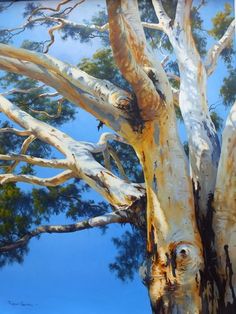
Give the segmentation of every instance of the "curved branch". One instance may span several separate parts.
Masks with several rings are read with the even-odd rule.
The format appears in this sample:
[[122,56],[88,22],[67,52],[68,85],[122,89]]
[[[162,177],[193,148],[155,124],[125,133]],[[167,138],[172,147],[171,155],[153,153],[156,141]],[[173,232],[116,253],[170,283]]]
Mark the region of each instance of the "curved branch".
[[[29,146],[36,138],[34,135],[30,135],[23,143],[21,149],[20,154],[24,154],[26,153]],[[14,171],[14,170],[19,163],[19,162],[20,161],[16,160],[8,167],[7,171],[10,172]]]
[[122,178],[123,179],[128,182],[129,182],[129,180],[126,174],[125,173],[124,169],[120,160],[116,152],[112,146],[110,145],[108,145],[108,151],[110,155],[116,164],[120,174]]
[[223,50],[224,49],[228,46],[229,46],[232,40],[235,33],[235,18],[230,24],[225,33],[218,42],[213,45],[213,46],[209,51],[206,57],[205,67],[206,69],[207,75],[210,76],[213,72],[215,69],[217,62],[219,56]]
[[29,18],[28,19],[29,22],[35,14],[41,11],[50,10],[48,11],[58,12],[60,9],[62,5],[66,4],[72,0],[63,0],[61,1],[60,1],[56,7],[57,8],[45,7],[39,7],[33,10]]
[[83,143],[85,145],[87,145],[88,150],[93,153],[97,153],[102,152],[107,148],[108,141],[116,141],[128,144],[127,143],[122,137],[118,135],[113,133],[105,132],[106,133],[102,133],[99,140],[96,144],[87,142],[80,142]]
[[[43,110],[39,110],[31,109],[32,108],[28,109],[32,112],[43,115],[49,118],[59,118],[61,114],[62,110],[62,104],[65,100],[66,99],[62,98],[57,101],[58,102],[58,106],[56,114],[50,114],[47,112]],[[54,97],[53,95],[52,97]]]
[[78,222],[74,224],[60,225],[44,225],[40,226],[29,232],[21,238],[14,242],[0,247],[0,253],[7,252],[20,248],[26,245],[30,240],[32,238],[44,233],[70,233],[92,228],[105,226],[109,224],[116,223],[125,223],[130,221],[127,214],[125,210],[120,210],[115,212],[100,216],[95,217],[82,221]]
[[67,170],[57,175],[50,178],[40,178],[35,176],[29,175],[22,175],[4,174],[0,174],[0,184],[3,184],[11,182],[23,182],[32,184],[36,184],[42,186],[50,186],[52,187],[57,186],[72,178],[76,176],[71,170]]
[[46,47],[45,51],[43,52],[46,53],[48,52],[50,47],[54,44],[55,40],[54,32],[63,28],[63,23],[60,22],[59,24],[52,27],[48,30],[48,32],[50,36],[50,40]]

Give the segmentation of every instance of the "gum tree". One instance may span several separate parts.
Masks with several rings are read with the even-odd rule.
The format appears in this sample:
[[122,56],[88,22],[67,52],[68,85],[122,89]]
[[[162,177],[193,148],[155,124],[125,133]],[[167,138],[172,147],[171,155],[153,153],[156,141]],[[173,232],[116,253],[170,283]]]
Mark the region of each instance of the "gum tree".
[[[82,180],[103,196],[112,208],[111,212],[68,225],[41,225],[27,232],[17,239],[5,242],[0,248],[1,253],[21,250],[31,238],[44,233],[55,233],[72,232],[115,223],[130,223],[138,230],[146,243],[145,258],[142,268],[143,280],[148,289],[153,313],[233,313],[236,308],[236,256],[235,252],[236,238],[236,158],[235,154],[236,134],[236,107],[235,102],[229,113],[220,143],[208,106],[206,91],[208,78],[215,70],[219,56],[230,49],[235,27],[235,20],[225,15],[223,19],[225,26],[217,30],[217,23],[212,35],[218,39],[203,59],[195,42],[191,15],[195,8],[190,0],[179,0],[171,5],[168,1],[154,0],[146,5],[151,7],[157,22],[142,21],[137,0],[107,0],[108,23],[84,25],[68,20],[68,13],[84,1],[76,1],[71,4],[69,0],[59,1],[56,7],[33,7],[24,25],[14,29],[4,30],[2,35],[5,39],[36,23],[45,23],[49,28],[49,40],[43,43],[44,53],[16,47],[4,43],[0,43],[0,69],[11,73],[23,75],[33,81],[38,81],[55,90],[54,95],[62,95],[62,99],[87,111],[114,132],[102,134],[98,143],[81,142],[62,132],[48,120],[36,118],[34,112],[49,117],[50,113],[33,109],[30,111],[15,103],[9,96],[15,93],[24,94],[32,92],[32,88],[9,91],[0,95],[0,111],[21,128],[6,127],[1,129],[1,133],[12,133],[16,136],[26,138],[22,145],[20,153],[5,153],[0,156],[1,161],[14,162],[0,177],[2,185],[14,182],[25,182],[46,187],[58,186],[73,178]],[[126,83],[119,86],[110,81],[86,73],[86,66],[80,68],[58,60],[48,53],[55,40],[55,31],[66,31],[72,36],[83,33],[87,36],[95,33],[108,34],[115,63]],[[112,141],[124,146],[132,147],[139,159],[144,177],[144,183],[133,182],[127,176]],[[153,54],[147,29],[152,31],[152,37],[158,32],[157,39],[161,42],[164,35],[166,43],[173,51],[178,67],[178,75],[168,73],[165,66],[167,58],[160,62]],[[53,177],[43,178],[30,174],[12,172],[19,162],[62,170]],[[62,159],[48,159],[27,153],[30,144],[35,138],[64,154]],[[188,159],[180,142],[176,119],[176,110],[180,111],[187,131],[189,155]],[[116,172],[111,165],[111,157],[116,166]],[[103,161],[96,156],[103,153]],[[41,93],[38,98],[47,97]]]

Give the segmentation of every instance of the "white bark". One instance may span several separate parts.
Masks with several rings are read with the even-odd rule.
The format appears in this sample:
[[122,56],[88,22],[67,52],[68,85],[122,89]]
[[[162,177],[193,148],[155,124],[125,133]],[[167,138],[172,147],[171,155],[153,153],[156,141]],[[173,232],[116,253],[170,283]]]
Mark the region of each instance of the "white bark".
[[226,283],[225,294],[224,298],[225,304],[236,302],[236,222],[236,101],[231,110],[227,119],[225,128],[222,137],[222,148],[217,177],[216,187],[214,197],[214,207],[215,211],[214,215],[213,226],[215,234],[215,247],[218,259],[219,271]]
[[45,159],[31,156],[27,155],[20,154],[16,154],[10,153],[12,154],[2,155],[1,153],[0,158],[0,160],[11,161],[20,161],[28,163],[34,165],[42,166],[42,167],[61,168],[68,168],[69,164],[67,160],[61,159],[62,160],[56,159]]
[[[200,208],[201,214],[205,216],[207,211],[207,203],[210,195],[214,194],[216,175],[220,151],[220,146],[217,134],[214,126],[211,120],[207,105],[206,94],[206,72],[192,37],[190,21],[190,13],[192,2],[191,0],[186,1],[179,0],[177,6],[174,24],[172,27],[166,22],[166,32],[168,35],[176,56],[179,68],[180,74],[179,106],[184,120],[188,138],[190,154],[191,172],[196,186],[200,184]],[[160,9],[155,11],[159,19],[163,19],[167,21],[166,12],[162,17],[162,10]],[[161,2],[157,1],[160,5]]]
[[39,185],[44,186],[50,186],[52,187],[57,186],[61,184],[74,177],[75,177],[75,175],[71,170],[67,170],[55,176],[50,178],[41,178],[31,175],[23,175],[5,174],[0,174],[0,184],[5,184],[11,182],[22,182]]
[[207,75],[209,76],[212,74],[216,67],[218,58],[221,53],[226,47],[230,45],[235,34],[235,18],[230,24],[228,28],[225,33],[218,42],[214,44],[212,48],[209,50],[207,55],[205,64]]
[[109,107],[115,107],[119,105],[119,101],[124,101],[129,102],[130,98],[129,94],[108,81],[97,79],[89,75],[78,68],[70,65],[70,64],[61,61],[48,55],[42,54],[19,48],[15,48],[4,44],[0,44],[0,55],[7,57],[14,58],[30,62],[42,67],[49,71],[52,71],[56,74],[60,75],[67,80],[76,87],[92,95],[98,99],[102,103],[107,105],[105,109],[109,112],[111,108]]
[[[158,312],[158,307],[167,312],[175,306],[183,312],[189,312],[189,306],[182,301],[180,305],[178,300],[188,293],[191,306],[194,310],[199,309],[200,303],[196,279],[199,275],[199,270],[202,266],[202,257],[201,244],[194,217],[194,207],[192,186],[183,149],[178,138],[172,92],[167,77],[160,64],[154,62],[147,47],[137,7],[137,1],[107,1],[108,5],[110,38],[115,60],[122,73],[131,84],[138,99],[138,106],[141,111],[141,116],[145,123],[138,140],[133,145],[143,167],[147,192],[147,250],[151,265],[149,270],[150,282],[148,287],[154,313]],[[176,256],[177,265],[174,271],[170,265],[171,256]],[[188,253],[187,262],[179,253],[183,246]],[[174,287],[178,282],[178,288],[173,288],[173,296],[167,293],[168,288],[167,282]],[[186,264],[194,265],[191,269]]]
[[[69,65],[47,55],[40,54],[23,49],[19,49],[2,44],[0,44],[0,69],[22,74],[41,81],[54,88],[69,101],[78,105],[95,116],[116,131],[126,136],[132,127],[126,118],[129,118],[128,114],[130,110],[132,100],[132,96],[127,92],[119,88],[107,81],[94,78],[75,67]],[[24,60],[26,62],[19,62],[18,59]]]
[[[123,180],[117,177],[97,162],[95,160],[92,155],[94,151],[94,145],[87,143],[79,142],[55,128],[34,118],[25,112],[21,110],[4,97],[0,95],[0,110],[5,114],[13,121],[17,123],[22,127],[28,130],[38,138],[43,141],[51,145],[64,154],[69,165],[68,168],[74,172],[77,177],[81,178],[98,192],[104,196],[109,202],[117,208],[127,208],[131,206],[145,195],[145,190],[138,184],[130,184]],[[5,175],[8,180],[10,178]]]

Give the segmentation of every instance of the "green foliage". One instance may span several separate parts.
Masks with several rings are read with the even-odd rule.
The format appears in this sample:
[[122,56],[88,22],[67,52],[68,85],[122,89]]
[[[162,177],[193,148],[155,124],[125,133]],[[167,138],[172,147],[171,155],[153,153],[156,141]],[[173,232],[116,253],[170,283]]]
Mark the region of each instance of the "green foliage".
[[[135,182],[140,183],[144,182],[143,172],[138,158],[133,148],[130,146],[123,143],[116,142],[112,142],[111,144],[117,153],[118,156],[121,161],[124,168],[126,174],[130,180]],[[118,170],[115,164],[113,162],[113,171],[118,174]]]
[[213,123],[217,131],[220,131],[221,130],[223,126],[223,121],[224,121],[215,111],[211,111],[213,112],[210,112],[210,115]]
[[224,7],[224,11],[222,11],[218,12],[214,18],[212,18],[213,27],[209,32],[209,34],[213,36],[216,39],[220,39],[224,34],[227,28],[233,19],[232,14],[232,6],[228,3],[226,3]]
[[100,49],[96,52],[93,55],[91,59],[87,58],[83,58],[78,65],[79,68],[89,74],[97,78],[109,80],[111,82],[122,88],[131,90],[131,88],[129,84],[121,75],[116,65],[115,64],[111,49],[109,48],[103,48],[105,49]]
[[207,40],[202,29],[203,20],[200,15],[199,11],[197,9],[194,5],[191,11],[191,25],[193,37],[197,48],[201,56],[203,56],[206,54],[206,50]]
[[113,242],[117,250],[117,255],[114,262],[109,264],[109,267],[111,271],[116,273],[117,277],[123,281],[133,280],[135,274],[138,270],[141,264],[145,258],[145,235],[138,230],[134,229],[131,231],[127,231],[119,238],[113,238]]
[[62,107],[62,111],[59,117],[55,118],[51,118],[44,114],[32,112],[32,109],[39,111],[44,111],[51,115],[56,115],[58,108],[58,102],[57,98],[45,97],[37,97],[41,94],[48,93],[50,90],[37,81],[24,77],[24,76],[12,73],[7,73],[1,76],[0,85],[4,90],[15,89],[28,90],[33,88],[35,89],[31,91],[26,93],[13,93],[8,96],[9,100],[23,110],[40,120],[55,126],[58,126],[73,119],[75,115],[75,111],[74,106],[67,101],[63,102]]
[[[0,246],[15,241],[20,237],[24,235],[34,222],[34,218],[32,214],[32,200],[30,194],[22,191],[15,184],[9,183],[8,184],[0,185]],[[28,250],[26,246],[25,248],[12,252],[0,254],[0,267],[6,265],[4,264],[11,263],[16,261],[20,263],[23,261],[23,256]]]
[[233,105],[233,104],[236,99],[236,68],[229,70],[229,74],[227,78],[226,76],[223,81],[223,84],[220,90],[220,94],[223,100],[225,106],[229,106]]
[[187,141],[186,140],[183,144],[184,150],[187,157],[189,157],[189,145]]
[[[76,40],[80,40],[80,42],[84,43],[88,42],[92,39],[97,37],[101,39],[104,45],[108,45],[109,43],[109,37],[108,32],[104,32],[102,33],[97,30],[90,29],[90,25],[93,25],[102,26],[108,22],[108,17],[105,11],[106,10],[100,10],[96,15],[92,17],[91,21],[84,20],[83,23],[86,26],[79,29],[75,26],[71,25],[66,25],[62,30],[62,39],[66,40],[66,39],[70,38]],[[87,25],[89,26],[87,28],[86,25]]]
[[114,62],[114,57],[113,59],[111,48],[106,48],[108,49],[102,49],[98,50],[95,54],[94,53],[91,59],[87,58],[83,58],[78,65],[80,69],[91,75],[95,76],[96,78],[105,79],[112,81],[116,80],[115,79],[119,74],[118,70]]
[[92,200],[87,200],[83,197],[86,191],[88,192],[89,187],[78,180],[76,180],[72,183],[71,183],[57,187],[52,187],[37,189],[32,189],[32,194],[35,212],[39,213],[41,215],[37,219],[50,221],[51,215],[58,215],[64,213],[69,218],[76,220],[80,218],[88,218],[94,216],[101,215],[109,211],[109,206],[104,202],[96,202]]
[[21,48],[27,49],[30,50],[39,52],[43,52],[44,48],[44,44],[43,42],[39,42],[27,40],[24,40],[21,46]]
[[[18,149],[20,147],[21,143],[21,142],[17,136],[13,134],[7,133],[1,133],[0,131],[0,154],[5,154],[11,151],[14,151],[14,149]],[[8,123],[7,121],[1,122],[0,120],[0,128],[5,128],[10,127],[9,121]]]
[[[216,39],[220,39],[223,36],[229,25],[232,21],[234,17],[232,15],[233,12],[232,7],[229,3],[226,3],[224,7],[224,11],[222,11],[218,12],[214,18],[212,18],[213,27],[208,33]],[[222,51],[221,56],[226,63],[231,64],[232,60],[232,57],[235,52],[233,49],[232,45],[229,46]]]

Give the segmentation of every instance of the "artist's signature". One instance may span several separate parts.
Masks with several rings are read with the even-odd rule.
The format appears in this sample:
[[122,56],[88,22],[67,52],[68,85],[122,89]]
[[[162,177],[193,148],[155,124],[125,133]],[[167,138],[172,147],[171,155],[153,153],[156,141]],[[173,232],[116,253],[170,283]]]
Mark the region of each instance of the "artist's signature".
[[31,303],[22,302],[24,301],[17,302],[10,300],[8,300],[8,304],[12,306],[17,306],[28,307],[32,307],[35,305]]

